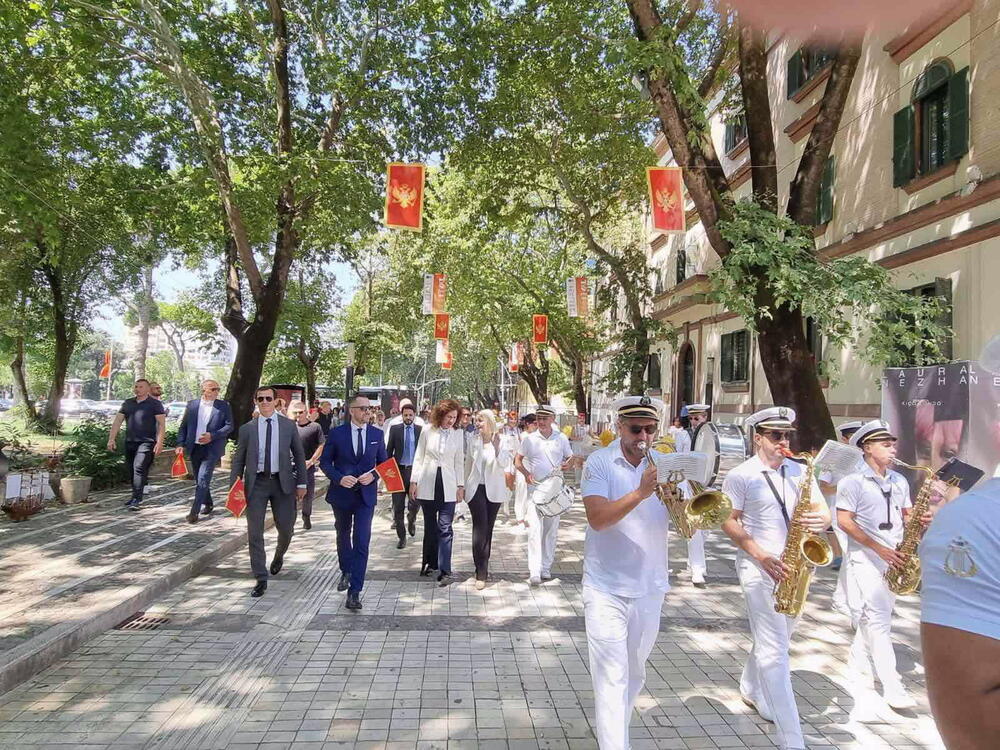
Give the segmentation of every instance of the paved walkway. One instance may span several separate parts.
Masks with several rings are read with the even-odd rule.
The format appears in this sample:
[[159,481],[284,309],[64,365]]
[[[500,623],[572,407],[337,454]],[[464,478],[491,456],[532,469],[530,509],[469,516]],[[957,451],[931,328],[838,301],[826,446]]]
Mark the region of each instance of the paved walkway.
[[[578,506],[563,520],[554,581],[533,589],[526,584],[524,536],[510,532],[501,514],[494,540],[493,583],[482,593],[473,587],[469,522],[457,524],[455,555],[456,583],[446,589],[418,576],[421,524],[405,550],[398,550],[381,500],[362,612],[349,612],[335,589],[337,571],[331,511],[319,503],[311,532],[298,529],[283,571],[260,600],[251,599],[247,556],[243,548],[145,608],[145,619],[101,635],[4,696],[0,711],[0,748],[75,746],[74,750],[140,748],[164,750],[256,750],[348,748],[594,748],[592,699],[580,595],[583,513]],[[710,542],[709,589],[693,589],[684,571],[682,544],[671,542],[674,590],[666,598],[661,634],[650,659],[647,686],[632,724],[633,748],[772,748],[773,729],[740,703],[736,682],[750,644],[741,596],[733,572],[730,547],[716,534]],[[865,708],[883,714],[880,723],[851,722],[846,664],[848,633],[846,618],[829,610],[830,574],[822,574],[793,645],[794,684],[810,748],[865,750],[941,747],[927,709],[920,664],[915,602],[902,601],[896,631],[899,665],[921,708],[904,716],[871,702]],[[139,516],[147,524],[160,520],[152,513]]]

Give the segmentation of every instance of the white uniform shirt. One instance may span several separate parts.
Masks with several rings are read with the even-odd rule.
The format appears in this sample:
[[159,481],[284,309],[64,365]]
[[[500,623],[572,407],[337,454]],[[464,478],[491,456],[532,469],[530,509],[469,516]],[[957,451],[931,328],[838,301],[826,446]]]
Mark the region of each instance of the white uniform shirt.
[[[941,507],[924,536],[919,551],[922,569],[921,618],[923,622],[950,627],[1000,640],[1000,479],[994,478]],[[969,571],[971,563],[976,566],[975,573],[969,577],[961,577],[947,571]]]
[[[844,478],[838,483],[836,507],[855,513],[855,521],[867,535],[893,550],[903,538],[903,525],[902,510],[912,506],[908,483],[902,475],[889,469],[885,478],[881,477],[866,463],[865,468]],[[869,560],[883,571],[886,565],[874,551],[864,547],[854,539],[848,537],[848,556],[857,561]],[[892,527],[888,529],[879,529],[880,524],[891,523]]]
[[674,433],[675,451],[679,453],[686,452],[690,452],[692,449],[692,443],[690,435],[686,430],[682,429]]
[[[601,531],[586,527],[583,583],[606,593],[632,598],[669,590],[667,559],[667,540],[669,519],[667,511],[654,492],[617,523]],[[582,496],[599,496],[615,502],[638,487],[648,460],[644,457],[636,468],[624,458],[617,440],[591,454],[584,467],[581,488]]]
[[524,436],[517,452],[524,458],[524,463],[532,477],[536,482],[540,481],[560,471],[561,464],[573,455],[571,447],[566,436],[553,427],[551,435],[547,438],[538,431]]
[[201,400],[199,406],[198,417],[196,429],[196,438],[207,432],[207,426],[212,414],[214,406],[214,401],[209,401]]
[[[788,527],[779,502],[783,503],[789,520],[792,516],[798,497],[798,489],[807,468],[802,464],[785,459],[776,471],[766,467],[758,457],[755,455],[730,471],[723,482],[722,492],[732,499],[733,509],[742,511],[742,525],[761,548],[773,555],[781,555],[785,544]],[[814,477],[812,491],[813,502],[822,496]],[[777,493],[777,499],[764,474],[769,476]],[[738,550],[737,556],[746,556],[745,552]]]

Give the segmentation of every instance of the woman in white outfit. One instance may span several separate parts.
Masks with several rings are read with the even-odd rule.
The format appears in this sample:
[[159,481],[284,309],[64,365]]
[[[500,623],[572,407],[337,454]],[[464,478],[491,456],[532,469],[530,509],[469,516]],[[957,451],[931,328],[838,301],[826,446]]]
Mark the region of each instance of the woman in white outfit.
[[487,409],[479,412],[475,418],[477,432],[470,444],[472,454],[470,470],[465,484],[472,496],[468,503],[472,519],[473,532],[472,543],[477,590],[482,590],[486,585],[494,524],[501,505],[507,494],[504,466],[505,457],[500,436],[496,431],[493,412]]

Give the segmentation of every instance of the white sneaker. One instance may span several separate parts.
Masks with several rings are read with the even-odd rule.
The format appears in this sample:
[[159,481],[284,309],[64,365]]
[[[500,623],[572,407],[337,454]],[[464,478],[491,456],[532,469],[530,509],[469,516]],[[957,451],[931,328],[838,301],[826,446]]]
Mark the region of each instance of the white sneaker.
[[902,691],[884,694],[884,700],[892,709],[899,710],[911,709],[916,707],[916,701],[904,690],[900,690]]
[[534,576],[529,578],[529,584],[532,586],[539,586],[541,583],[541,578],[536,576]]
[[740,697],[743,703],[757,712],[760,717],[766,721],[774,723],[774,718],[766,707],[761,703],[756,702],[741,692]]
[[696,586],[705,586],[705,576],[703,572],[698,571],[691,573],[691,583]]

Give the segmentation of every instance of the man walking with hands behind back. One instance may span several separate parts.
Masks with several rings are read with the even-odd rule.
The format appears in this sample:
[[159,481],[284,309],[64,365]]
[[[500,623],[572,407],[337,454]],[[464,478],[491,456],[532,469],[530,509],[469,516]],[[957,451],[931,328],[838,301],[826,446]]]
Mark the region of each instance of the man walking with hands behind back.
[[334,510],[337,538],[337,548],[341,574],[337,591],[347,590],[346,607],[350,609],[362,609],[360,597],[367,567],[372,521],[377,498],[377,478],[374,467],[387,459],[383,432],[367,421],[371,408],[368,398],[357,394],[349,402],[349,421],[331,430],[320,460],[320,468],[330,480],[326,498]]
[[264,522],[269,501],[279,538],[270,569],[270,575],[277,575],[283,567],[283,558],[290,544],[296,518],[296,500],[305,497],[307,469],[302,444],[293,421],[275,412],[276,393],[271,386],[263,386],[255,394],[259,415],[240,428],[238,447],[233,459],[230,485],[243,476],[247,503],[248,544],[252,571],[257,582],[250,596],[259,597],[266,591],[268,578],[264,541]]
[[215,466],[224,452],[226,439],[233,430],[233,417],[228,403],[218,398],[220,387],[215,380],[207,380],[202,383],[202,398],[188,403],[180,424],[175,452],[182,456],[186,448],[196,482],[195,496],[187,519],[189,523],[196,523],[200,512],[205,515],[212,514],[213,506],[210,488]]

